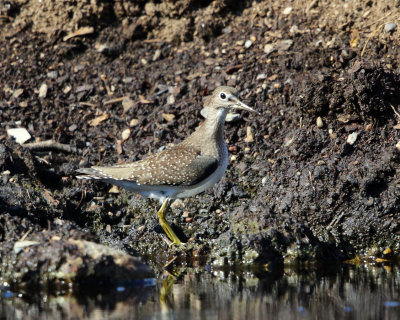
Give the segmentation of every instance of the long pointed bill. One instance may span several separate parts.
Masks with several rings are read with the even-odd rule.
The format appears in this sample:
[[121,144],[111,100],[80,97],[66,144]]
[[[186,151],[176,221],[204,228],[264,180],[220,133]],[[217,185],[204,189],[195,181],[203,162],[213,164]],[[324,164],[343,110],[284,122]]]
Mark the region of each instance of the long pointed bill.
[[242,110],[257,113],[259,115],[261,115],[261,113],[248,106],[237,99],[235,99],[235,105],[232,106],[232,109],[237,110]]

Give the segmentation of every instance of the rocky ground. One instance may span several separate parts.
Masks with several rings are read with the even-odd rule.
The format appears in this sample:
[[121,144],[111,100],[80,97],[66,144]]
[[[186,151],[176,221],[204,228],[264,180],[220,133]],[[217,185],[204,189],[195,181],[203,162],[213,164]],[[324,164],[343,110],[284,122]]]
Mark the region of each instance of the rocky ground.
[[[152,272],[130,255],[140,256],[156,270],[171,259],[189,264],[198,263],[221,265],[331,262],[363,257],[378,261],[393,260],[399,255],[400,211],[399,175],[400,153],[399,5],[397,1],[296,1],[240,2],[217,0],[207,2],[184,0],[175,2],[119,1],[87,1],[71,2],[20,0],[0,1],[0,206],[1,276],[19,283],[47,284],[101,277],[105,270],[125,270],[119,281],[126,276],[146,277]],[[155,213],[159,204],[105,184],[79,181],[74,178],[76,168],[135,161],[171,143],[179,142],[199,125],[202,99],[218,85],[236,86],[242,100],[262,113],[261,117],[248,114],[226,124],[226,138],[231,155],[227,174],[215,188],[197,197],[174,203],[168,218],[176,231],[187,243],[183,248],[169,247]],[[89,248],[105,253],[100,256],[88,252]]]

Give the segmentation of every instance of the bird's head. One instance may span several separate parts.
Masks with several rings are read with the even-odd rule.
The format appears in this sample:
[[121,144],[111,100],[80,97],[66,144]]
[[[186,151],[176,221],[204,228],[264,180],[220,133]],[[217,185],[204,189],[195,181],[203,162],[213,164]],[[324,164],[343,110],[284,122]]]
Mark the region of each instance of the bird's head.
[[205,108],[209,108],[218,110],[225,109],[230,112],[234,112],[238,110],[241,110],[258,113],[257,111],[248,106],[242,102],[236,97],[237,93],[236,89],[232,87],[226,86],[221,86],[216,88],[212,94],[204,99],[204,104]]

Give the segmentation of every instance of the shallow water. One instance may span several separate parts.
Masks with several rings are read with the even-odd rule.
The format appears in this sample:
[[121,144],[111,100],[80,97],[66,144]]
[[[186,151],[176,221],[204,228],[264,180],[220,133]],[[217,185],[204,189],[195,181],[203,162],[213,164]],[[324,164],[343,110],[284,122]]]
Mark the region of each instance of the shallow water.
[[266,270],[250,271],[224,271],[205,268],[174,270],[170,272],[164,271],[158,279],[150,280],[136,288],[116,287],[105,294],[71,295],[48,296],[40,293],[32,294],[12,292],[3,286],[0,302],[0,319],[160,319],[309,319],[400,319],[400,270],[398,266],[384,266],[364,265],[356,266],[343,264],[334,266],[300,271],[288,268],[273,273]]

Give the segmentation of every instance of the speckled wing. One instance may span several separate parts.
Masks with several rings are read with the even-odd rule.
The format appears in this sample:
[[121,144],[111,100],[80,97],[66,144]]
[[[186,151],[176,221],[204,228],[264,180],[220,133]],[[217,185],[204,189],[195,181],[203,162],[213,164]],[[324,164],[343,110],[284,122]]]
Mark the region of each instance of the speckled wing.
[[[202,156],[195,148],[189,147],[178,146],[168,149],[139,161],[132,163],[108,167],[102,167],[96,166],[86,169],[79,169],[78,172],[84,174],[90,179],[111,179],[133,181],[141,185],[182,185],[184,186],[193,185],[203,180],[215,171],[218,165],[217,159],[212,157]],[[85,178],[85,176],[80,176],[80,178]]]

